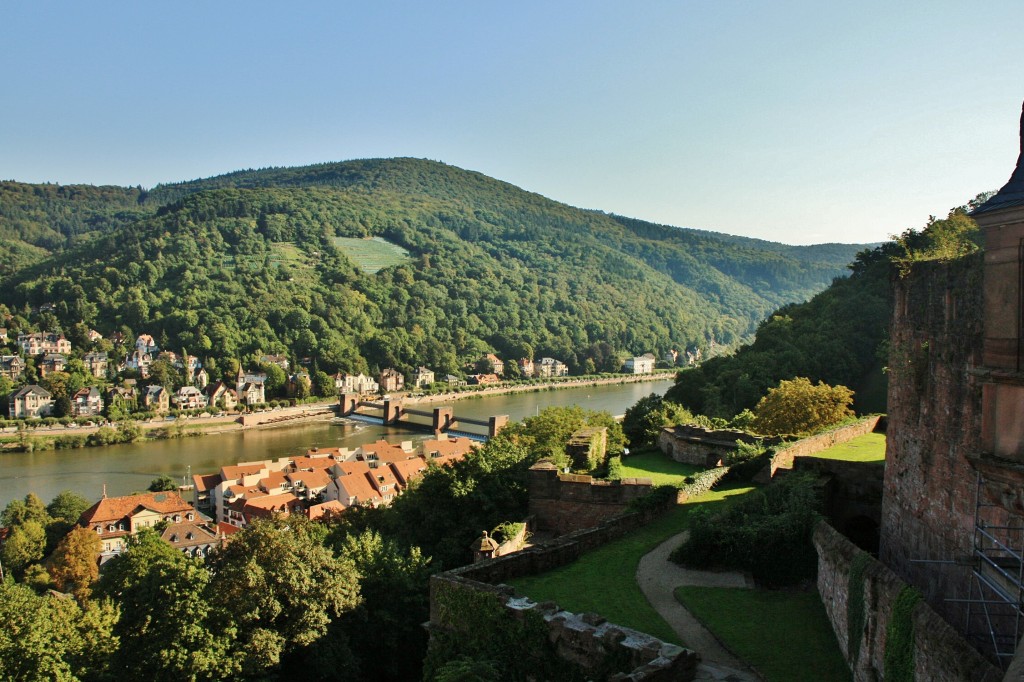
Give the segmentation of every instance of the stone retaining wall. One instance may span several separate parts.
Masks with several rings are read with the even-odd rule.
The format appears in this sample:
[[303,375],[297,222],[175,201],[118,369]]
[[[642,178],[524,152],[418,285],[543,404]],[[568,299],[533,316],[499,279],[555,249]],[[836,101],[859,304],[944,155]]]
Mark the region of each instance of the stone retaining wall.
[[812,455],[839,444],[873,432],[878,429],[880,420],[884,417],[874,415],[863,419],[855,423],[802,439],[791,444],[776,447],[775,452],[770,465],[755,478],[755,482],[763,484],[768,482],[780,468],[789,469],[793,468],[793,462],[796,457]]
[[[865,554],[828,524],[822,521],[815,530],[814,543],[819,556],[817,586],[840,647],[851,668],[855,682],[876,682],[884,679],[884,662],[888,630],[894,603],[907,584],[877,560]],[[914,636],[914,679],[932,682],[996,682],[1003,677],[1002,671],[983,657],[964,640],[924,601],[917,604],[912,613]],[[866,562],[863,575],[863,631],[853,640],[855,649],[860,647],[855,660],[851,660],[849,623],[850,581],[851,566],[858,555],[864,555]]]

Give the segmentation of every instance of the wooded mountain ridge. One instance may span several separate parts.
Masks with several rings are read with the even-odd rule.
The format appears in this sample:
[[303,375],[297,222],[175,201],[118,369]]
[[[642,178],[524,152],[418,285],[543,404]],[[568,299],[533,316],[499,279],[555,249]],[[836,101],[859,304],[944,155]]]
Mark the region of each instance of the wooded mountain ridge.
[[[155,334],[168,348],[185,350],[214,362],[269,352],[315,357],[324,371],[361,371],[390,365],[405,371],[424,364],[440,372],[457,371],[466,360],[492,350],[509,357],[550,355],[566,362],[574,372],[615,370],[622,355],[731,344],[748,336],[769,313],[784,304],[807,299],[842,274],[864,245],[794,246],[673,227],[568,206],[477,173],[432,161],[398,158],[243,171],[206,179],[141,189],[0,182],[0,301],[16,314],[12,326],[26,326],[31,310],[46,306],[65,331],[74,326]],[[370,275],[336,246],[335,237],[381,237],[409,251],[410,259]]]

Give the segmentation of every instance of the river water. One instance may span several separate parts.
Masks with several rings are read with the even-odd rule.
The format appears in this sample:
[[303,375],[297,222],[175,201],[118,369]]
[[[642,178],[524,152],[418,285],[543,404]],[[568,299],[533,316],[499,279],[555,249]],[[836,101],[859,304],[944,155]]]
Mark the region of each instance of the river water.
[[[105,485],[108,496],[122,495],[145,489],[152,479],[164,474],[179,480],[188,473],[211,473],[228,464],[300,454],[312,447],[354,447],[383,438],[390,441],[420,440],[428,436],[419,431],[365,424],[341,424],[329,419],[272,428],[246,430],[198,437],[68,450],[1,454],[0,459],[0,509],[12,500],[34,491],[46,503],[62,490],[70,489],[91,500],[100,499]],[[494,415],[508,414],[514,422],[550,406],[578,405],[591,410],[603,410],[619,416],[641,398],[652,393],[663,394],[672,384],[672,380],[580,387],[469,398],[451,403],[458,417],[484,419]]]

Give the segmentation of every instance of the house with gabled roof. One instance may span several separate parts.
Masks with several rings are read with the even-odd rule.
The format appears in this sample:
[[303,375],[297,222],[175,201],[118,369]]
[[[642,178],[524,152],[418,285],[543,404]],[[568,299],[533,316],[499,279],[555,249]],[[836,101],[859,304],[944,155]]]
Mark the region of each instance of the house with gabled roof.
[[413,382],[416,387],[424,387],[429,386],[435,382],[435,373],[426,367],[420,366],[416,370],[413,376]]
[[4,376],[14,382],[18,381],[24,373],[26,366],[25,362],[19,355],[4,355],[0,357],[0,375]]
[[214,550],[226,544],[226,536],[222,533],[212,524],[186,520],[178,523],[169,523],[160,536],[163,540],[187,556],[195,558],[205,558]]
[[91,352],[84,355],[83,362],[87,368],[94,377],[101,378],[106,377],[109,363],[108,354],[105,352]]
[[84,387],[76,392],[71,401],[71,415],[78,417],[95,416],[102,413],[104,405],[99,389],[95,387]]
[[176,408],[180,410],[189,410],[203,408],[207,406],[207,398],[200,389],[190,385],[180,387],[173,397],[173,402]]
[[14,419],[28,419],[49,416],[52,411],[53,398],[50,392],[35,384],[24,386],[10,394],[9,401],[9,416]]
[[117,497],[104,497],[79,516],[78,525],[94,531],[99,535],[101,542],[100,564],[123,551],[128,537],[145,528],[153,528],[162,521],[177,523],[184,521],[194,521],[200,518],[195,510],[176,492],[153,492]]
[[158,385],[151,385],[146,388],[142,395],[144,407],[150,411],[158,413],[164,413],[170,410],[170,392],[162,386]]
[[261,404],[266,402],[265,390],[266,374],[262,372],[243,371],[240,366],[236,379],[236,392],[238,397],[239,403],[251,406]]
[[260,357],[260,361],[262,364],[269,365],[271,364],[276,365],[287,372],[290,366],[290,362],[286,356],[282,355],[267,354]]
[[488,353],[483,356],[483,360],[491,365],[493,373],[500,376],[504,375],[504,363],[502,360],[492,353]]
[[381,371],[378,382],[381,391],[388,393],[404,389],[405,380],[404,375],[400,372],[391,368],[387,368]]
[[544,357],[535,364],[536,376],[543,378],[547,378],[565,376],[569,374],[568,366],[562,362],[556,359],[548,357]]
[[207,398],[208,405],[228,410],[233,409],[238,403],[237,392],[222,381],[212,383],[207,384],[203,391]]
[[159,347],[156,343],[153,336],[149,334],[141,334],[136,338],[135,347],[138,353],[154,356],[160,351]]
[[61,334],[46,332],[19,334],[17,340],[18,345],[25,355],[33,356],[48,353],[57,353],[66,354],[71,353],[72,347],[70,342]]
[[38,365],[39,372],[41,377],[45,377],[55,372],[63,372],[67,365],[67,357],[59,353],[48,353],[43,356]]
[[624,366],[624,372],[628,374],[647,374],[653,372],[656,364],[656,357],[651,353],[647,353],[641,356],[637,356],[626,359]]

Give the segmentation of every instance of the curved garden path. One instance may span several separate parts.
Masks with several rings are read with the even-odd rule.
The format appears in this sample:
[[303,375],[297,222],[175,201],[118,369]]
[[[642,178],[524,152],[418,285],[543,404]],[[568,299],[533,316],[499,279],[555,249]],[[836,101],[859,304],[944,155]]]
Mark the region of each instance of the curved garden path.
[[752,587],[751,581],[739,572],[714,572],[686,569],[668,560],[672,551],[686,540],[688,530],[669,538],[640,559],[636,575],[637,583],[651,605],[666,621],[688,647],[701,655],[702,664],[696,680],[719,680],[723,682],[752,682],[761,679],[747,665],[722,646],[719,640],[676,600],[673,593],[676,587],[687,585],[721,587]]

